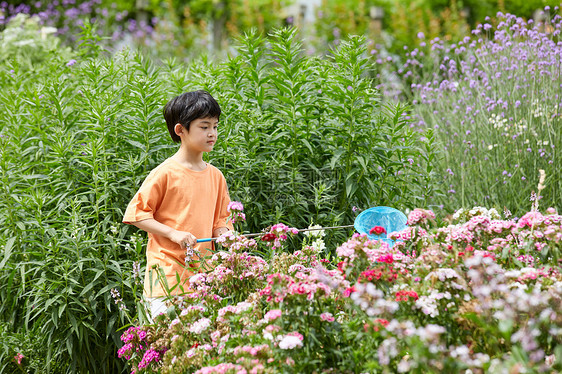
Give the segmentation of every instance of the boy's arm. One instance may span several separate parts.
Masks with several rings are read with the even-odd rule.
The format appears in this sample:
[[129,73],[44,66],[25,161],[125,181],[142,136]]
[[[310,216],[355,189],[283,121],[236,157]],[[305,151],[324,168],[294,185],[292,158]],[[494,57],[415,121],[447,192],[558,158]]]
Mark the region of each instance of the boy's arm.
[[147,232],[165,237],[173,242],[178,244],[182,249],[186,249],[188,245],[189,246],[194,246],[196,243],[196,237],[189,232],[181,231],[176,230],[166,225],[159,222],[152,218],[141,220],[142,221],[131,222],[131,224]]

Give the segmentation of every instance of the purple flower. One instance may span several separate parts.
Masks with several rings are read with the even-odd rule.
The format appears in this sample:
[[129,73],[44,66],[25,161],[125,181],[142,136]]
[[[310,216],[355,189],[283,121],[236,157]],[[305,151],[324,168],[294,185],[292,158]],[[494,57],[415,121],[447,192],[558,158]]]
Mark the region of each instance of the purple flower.
[[75,59],[71,59],[66,65],[68,67],[70,67],[74,65],[74,63],[75,65],[77,61]]
[[160,361],[162,353],[158,351],[152,349],[148,349],[144,354],[142,359],[140,363],[138,364],[138,368],[146,368],[151,362],[155,362]]
[[140,279],[140,265],[139,261],[134,261],[133,264],[133,277],[136,281],[136,279]]
[[417,37],[420,39],[424,39],[425,37],[424,33],[422,32],[418,32]]

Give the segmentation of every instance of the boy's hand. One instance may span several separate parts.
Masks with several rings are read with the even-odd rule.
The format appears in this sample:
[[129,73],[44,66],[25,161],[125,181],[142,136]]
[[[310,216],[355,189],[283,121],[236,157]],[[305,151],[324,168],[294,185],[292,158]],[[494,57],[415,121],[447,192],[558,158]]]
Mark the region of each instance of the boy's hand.
[[169,239],[174,242],[178,244],[183,249],[187,249],[188,246],[193,247],[196,243],[196,237],[189,232],[180,231],[176,231],[171,234]]
[[216,229],[215,229],[212,234],[213,237],[219,237],[225,234],[229,234],[232,232],[226,227],[221,227]]

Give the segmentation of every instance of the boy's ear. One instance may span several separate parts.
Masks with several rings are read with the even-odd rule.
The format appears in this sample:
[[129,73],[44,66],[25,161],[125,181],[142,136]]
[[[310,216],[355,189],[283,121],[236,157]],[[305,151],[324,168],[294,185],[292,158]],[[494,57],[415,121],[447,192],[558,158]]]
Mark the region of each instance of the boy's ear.
[[175,134],[179,136],[183,131],[187,131],[186,130],[180,123],[178,123],[174,126],[174,130]]

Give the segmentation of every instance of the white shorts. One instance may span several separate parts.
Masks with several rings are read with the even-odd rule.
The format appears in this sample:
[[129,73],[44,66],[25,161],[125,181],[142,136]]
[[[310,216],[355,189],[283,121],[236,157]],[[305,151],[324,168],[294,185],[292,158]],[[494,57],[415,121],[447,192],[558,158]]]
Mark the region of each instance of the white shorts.
[[159,315],[165,313],[168,307],[167,306],[165,302],[165,298],[161,297],[155,297],[151,298],[147,297],[145,299],[148,307],[149,317],[153,323],[154,319]]

